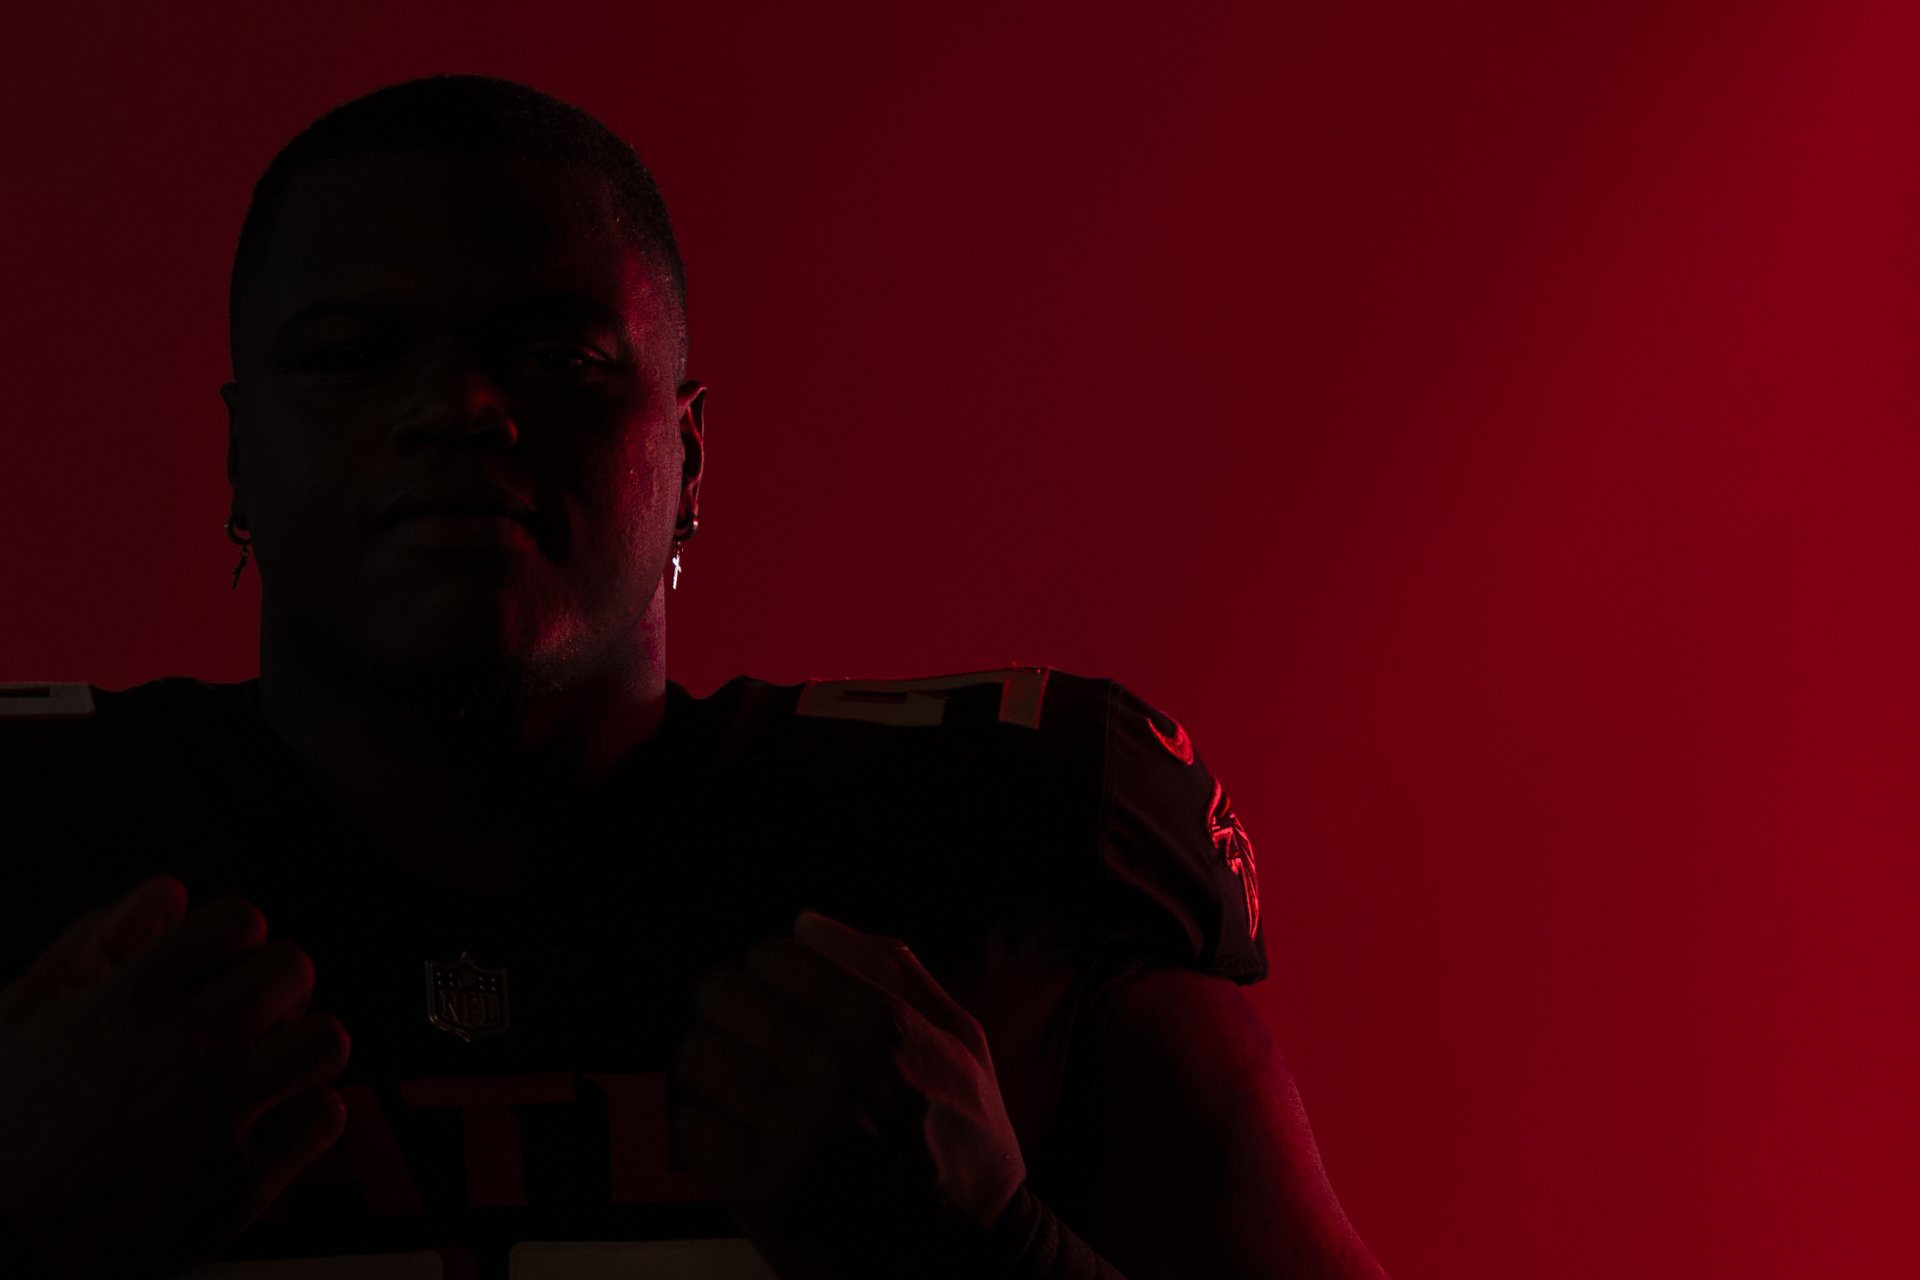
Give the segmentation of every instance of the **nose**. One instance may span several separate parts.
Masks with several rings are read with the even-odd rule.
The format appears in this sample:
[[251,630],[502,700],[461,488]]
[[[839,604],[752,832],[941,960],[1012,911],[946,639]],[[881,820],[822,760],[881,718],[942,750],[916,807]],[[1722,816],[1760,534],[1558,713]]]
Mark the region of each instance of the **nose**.
[[517,442],[519,433],[502,388],[474,352],[450,338],[436,342],[419,367],[419,376],[407,401],[391,430],[394,452],[405,455],[431,445],[498,450],[510,448]]

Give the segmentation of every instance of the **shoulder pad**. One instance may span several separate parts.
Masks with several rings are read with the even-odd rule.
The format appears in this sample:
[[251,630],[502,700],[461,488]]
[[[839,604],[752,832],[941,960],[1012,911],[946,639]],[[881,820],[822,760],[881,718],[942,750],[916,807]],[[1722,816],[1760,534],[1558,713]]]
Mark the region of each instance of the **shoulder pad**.
[[1182,725],[1118,683],[1107,681],[1101,847],[1105,873],[1115,883],[1126,929],[1179,963],[1248,984],[1267,973],[1257,870],[1251,843],[1225,788],[1196,750]]
[[[1257,872],[1250,842],[1223,784],[1212,773],[1180,724],[1116,682],[1043,667],[1014,667],[904,679],[817,679],[787,690],[781,705],[797,718],[906,731],[902,736],[868,740],[858,757],[809,734],[789,740],[781,774],[802,786],[823,791],[855,759],[861,784],[887,778],[889,791],[931,804],[938,791],[908,774],[934,768],[950,791],[972,790],[966,806],[1015,824],[1005,844],[1026,851],[1007,889],[1016,894],[1047,880],[1080,939],[1122,963],[1129,957],[1192,968],[1248,984],[1267,974]],[[939,820],[953,827],[971,819],[949,803]],[[987,875],[984,863],[969,862],[961,873]]]
[[93,717],[96,711],[91,685],[83,683],[0,683],[0,719],[81,719]]
[[1013,666],[1001,669],[903,679],[861,679],[809,680],[801,689],[795,709],[796,716],[858,720],[870,723],[915,727],[937,725],[944,721],[949,694],[989,683],[999,685],[998,721],[1039,729],[1049,668]]

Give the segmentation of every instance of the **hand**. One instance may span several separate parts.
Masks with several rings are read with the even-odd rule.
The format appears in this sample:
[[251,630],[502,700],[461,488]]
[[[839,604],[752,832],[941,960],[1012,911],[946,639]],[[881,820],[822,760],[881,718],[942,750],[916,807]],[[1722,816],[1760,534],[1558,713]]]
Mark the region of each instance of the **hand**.
[[802,912],[791,937],[773,935],[753,947],[742,965],[724,965],[704,977],[695,993],[695,1027],[676,1060],[682,1101],[673,1114],[674,1140],[683,1163],[721,1196],[741,1230],[782,1278],[936,1274],[943,1241],[985,1231],[1009,1203],[1026,1176],[1024,1163],[1000,1094],[984,1034],[976,1021],[945,993],[902,942],[856,930],[813,912]]
[[286,1185],[336,1141],[346,1123],[342,1099],[328,1087],[344,1067],[350,1045],[343,1027],[331,1015],[307,1012],[314,977],[308,957],[285,940],[268,941],[264,916],[243,898],[225,898],[187,913],[187,891],[176,879],[156,876],[121,900],[77,919],[0,997],[0,1220],[21,1238],[46,1276],[60,1279],[174,1276],[219,1251],[270,1206]]

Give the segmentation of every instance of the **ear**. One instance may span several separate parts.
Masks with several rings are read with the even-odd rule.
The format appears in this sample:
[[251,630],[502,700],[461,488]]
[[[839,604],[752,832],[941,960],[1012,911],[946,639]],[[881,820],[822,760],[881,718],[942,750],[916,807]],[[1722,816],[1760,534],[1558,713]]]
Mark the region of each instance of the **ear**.
[[226,458],[227,477],[233,494],[233,507],[236,512],[244,512],[244,506],[240,492],[240,469],[241,435],[239,397],[239,386],[234,381],[221,385],[219,393],[227,409],[228,439]]
[[683,470],[682,503],[690,512],[697,506],[699,486],[705,463],[704,426],[704,401],[707,389],[704,384],[696,380],[687,380],[680,385],[676,393],[678,408],[679,432],[684,455]]

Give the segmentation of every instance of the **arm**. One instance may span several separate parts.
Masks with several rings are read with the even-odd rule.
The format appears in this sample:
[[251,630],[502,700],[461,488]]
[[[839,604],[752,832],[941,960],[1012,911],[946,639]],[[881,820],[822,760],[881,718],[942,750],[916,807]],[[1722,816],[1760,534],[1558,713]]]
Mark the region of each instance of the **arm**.
[[1094,1030],[1088,1193],[1078,1232],[1095,1251],[1131,1280],[1215,1277],[1228,1280],[1386,1280],[1386,1275],[1345,1216],[1327,1177],[1292,1078],[1259,1013],[1233,981],[1188,970],[1151,968],[1125,976],[1111,989],[1106,1017]]

